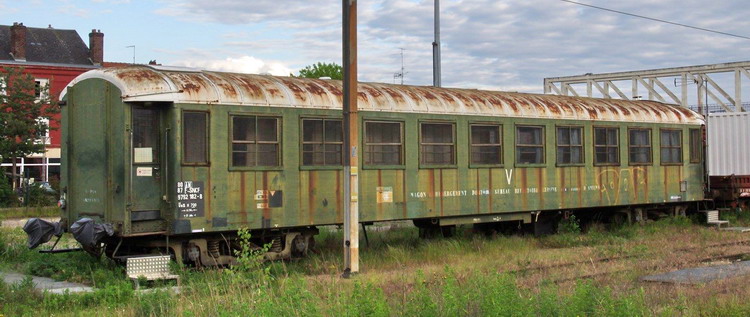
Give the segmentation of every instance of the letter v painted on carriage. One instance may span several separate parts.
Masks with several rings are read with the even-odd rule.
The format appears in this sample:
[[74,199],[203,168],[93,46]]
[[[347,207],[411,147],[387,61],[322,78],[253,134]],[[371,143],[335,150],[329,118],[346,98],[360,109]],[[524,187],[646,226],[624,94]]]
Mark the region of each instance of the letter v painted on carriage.
[[511,183],[513,173],[513,169],[505,169],[505,171],[507,183],[509,186]]

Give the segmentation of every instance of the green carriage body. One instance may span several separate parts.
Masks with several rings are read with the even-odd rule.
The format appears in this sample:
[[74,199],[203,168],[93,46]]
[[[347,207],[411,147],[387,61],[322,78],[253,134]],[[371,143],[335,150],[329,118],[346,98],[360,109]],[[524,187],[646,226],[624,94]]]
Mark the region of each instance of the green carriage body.
[[[252,229],[279,229],[343,223],[343,167],[302,165],[302,120],[314,118],[341,119],[341,82],[335,81],[209,72],[138,66],[92,71],[80,76],[67,89],[63,117],[62,185],[66,192],[67,206],[65,216],[68,224],[85,216],[114,226],[118,236],[173,235],[234,231],[244,227]],[[358,146],[360,222],[370,222],[412,219],[436,219],[445,224],[515,220],[530,223],[537,211],[691,202],[703,199],[703,159],[695,160],[695,143],[689,142],[704,122],[701,116],[689,110],[656,102],[613,100],[362,83],[359,87],[359,123],[362,140]],[[232,165],[232,118],[239,116],[278,119],[277,166],[238,167]],[[380,165],[367,164],[366,122],[398,122],[401,128],[400,164]],[[420,149],[421,125],[425,123],[449,124],[453,130],[452,163],[425,165]],[[491,164],[471,164],[471,125],[495,126],[500,132],[501,161]],[[517,127],[542,127],[543,164],[521,164],[516,161]],[[574,164],[558,163],[558,131],[560,127],[581,128],[583,163]],[[614,128],[618,141],[617,164],[595,164],[594,128]],[[629,130],[649,129],[650,164],[634,164],[629,161]],[[662,164],[661,131],[681,131],[680,164]],[[196,136],[205,138],[205,162],[187,162],[184,144],[196,144]],[[207,127],[187,126],[184,113],[203,114]],[[149,146],[134,145],[133,129],[144,129],[152,136],[135,140]],[[202,199],[181,199],[185,186],[192,187]]]

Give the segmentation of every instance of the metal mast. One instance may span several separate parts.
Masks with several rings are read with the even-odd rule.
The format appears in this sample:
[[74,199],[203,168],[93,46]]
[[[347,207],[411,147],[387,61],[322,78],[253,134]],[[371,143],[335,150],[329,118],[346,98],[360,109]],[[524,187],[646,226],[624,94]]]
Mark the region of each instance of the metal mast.
[[359,236],[358,189],[358,171],[359,163],[357,147],[359,143],[359,135],[357,97],[357,9],[356,0],[343,0],[343,104],[344,154],[344,195],[345,199],[344,208],[344,261],[345,269],[342,276],[347,277],[359,271],[359,255],[358,250],[359,244],[358,240]]
[[440,19],[439,4],[439,0],[434,0],[434,36],[435,38],[432,44],[433,48],[433,86],[437,87],[441,87],[441,71],[440,38]]

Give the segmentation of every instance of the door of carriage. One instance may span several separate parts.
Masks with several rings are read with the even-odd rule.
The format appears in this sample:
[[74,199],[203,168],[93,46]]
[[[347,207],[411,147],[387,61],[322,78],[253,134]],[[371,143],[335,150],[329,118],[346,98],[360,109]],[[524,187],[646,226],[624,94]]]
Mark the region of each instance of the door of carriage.
[[153,232],[162,232],[166,230],[166,223],[164,219],[165,207],[164,201],[166,176],[163,169],[166,165],[166,125],[163,120],[164,108],[157,106],[145,106],[141,104],[133,104],[131,108],[130,125],[130,170],[128,174],[130,181],[128,210],[130,223],[130,233],[135,234]]

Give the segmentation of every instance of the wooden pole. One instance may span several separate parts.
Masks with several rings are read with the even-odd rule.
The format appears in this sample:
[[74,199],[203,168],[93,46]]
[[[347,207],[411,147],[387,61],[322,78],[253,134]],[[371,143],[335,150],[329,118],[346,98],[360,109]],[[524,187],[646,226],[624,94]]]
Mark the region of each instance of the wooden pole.
[[344,208],[344,258],[345,268],[343,276],[348,278],[350,274],[359,272],[359,240],[358,183],[359,157],[358,159],[359,132],[357,103],[357,11],[356,0],[343,0],[343,113],[344,143],[344,192],[345,201]]

